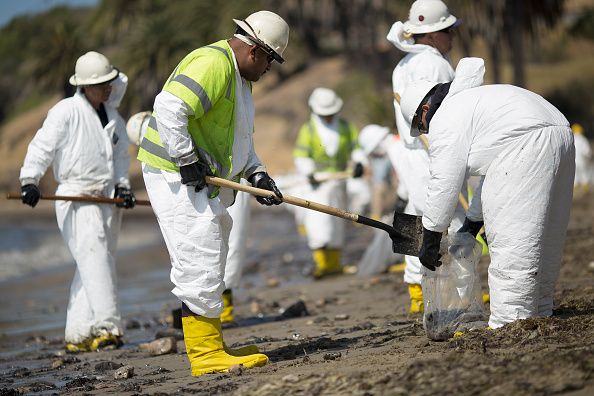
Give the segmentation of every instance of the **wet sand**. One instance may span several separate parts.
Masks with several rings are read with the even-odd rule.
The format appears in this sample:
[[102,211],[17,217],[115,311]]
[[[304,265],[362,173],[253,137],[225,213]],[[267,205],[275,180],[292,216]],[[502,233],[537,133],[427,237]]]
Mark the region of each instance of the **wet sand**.
[[[297,235],[290,214],[276,208],[271,211],[259,209],[255,212],[244,283],[237,296],[238,325],[224,330],[225,339],[233,346],[255,343],[272,360],[267,366],[232,374],[217,374],[191,378],[183,341],[177,341],[178,353],[152,357],[140,348],[141,343],[153,340],[158,332],[167,329],[171,309],[178,306],[170,292],[167,252],[159,246],[118,256],[120,298],[124,318],[127,323],[126,344],[119,350],[65,356],[62,349],[62,327],[72,267],[60,268],[0,284],[2,324],[0,343],[0,394],[165,394],[312,395],[323,394],[390,395],[476,394],[507,395],[594,394],[594,263],[594,234],[594,194],[578,197],[574,205],[557,294],[555,316],[517,322],[499,329],[473,332],[445,342],[430,341],[424,334],[421,316],[408,316],[408,294],[401,274],[383,274],[367,278],[345,275],[314,282],[302,273],[311,265],[305,242]],[[349,225],[346,264],[355,263],[371,239],[370,229]],[[308,310],[308,316],[279,320],[279,312],[301,299]],[[129,379],[114,380],[113,374],[119,365],[132,365],[135,374]],[[481,273],[485,274],[488,258],[480,263]],[[150,218],[139,216],[135,221],[151,222]],[[44,322],[53,324],[43,329]]]

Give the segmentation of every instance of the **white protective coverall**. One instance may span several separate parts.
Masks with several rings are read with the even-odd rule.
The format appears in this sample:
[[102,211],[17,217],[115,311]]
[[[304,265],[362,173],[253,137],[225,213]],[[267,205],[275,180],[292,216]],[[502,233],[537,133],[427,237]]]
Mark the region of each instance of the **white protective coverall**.
[[592,153],[590,145],[586,137],[581,134],[574,134],[575,150],[576,158],[575,156],[576,167],[574,185],[586,185],[591,182],[590,169],[590,161],[592,157]]
[[[374,237],[359,262],[357,275],[365,276],[380,273],[385,270],[387,266],[397,263],[402,256],[392,251],[392,241],[387,233],[382,230],[374,230]],[[380,150],[386,152],[392,166],[398,176],[397,196],[402,199],[408,200],[408,192],[404,181],[400,178],[401,166],[400,166],[406,150],[400,137],[396,135],[388,134],[379,144]],[[393,222],[393,213],[389,216],[385,216],[380,220],[387,223]]]
[[[302,213],[308,241],[308,245],[312,250],[321,249],[342,249],[345,237],[345,220],[334,216],[311,210],[307,210]],[[321,204],[343,209],[347,208],[347,193],[345,180],[329,180],[319,184],[316,188],[306,189],[304,198]],[[324,123],[317,114],[311,114],[318,134],[326,152],[330,156],[334,156],[338,150],[339,140],[338,128],[339,128],[338,116],[336,116],[331,124]],[[300,157],[295,157],[295,166],[298,173],[305,177],[313,173],[324,177],[325,175],[315,170],[315,162],[312,158]],[[355,149],[351,154],[351,161],[366,164],[367,160],[361,149]]]
[[423,219],[424,227],[432,231],[443,232],[448,228],[456,207],[458,192],[462,186],[467,174],[482,176],[481,190],[476,191],[467,215],[470,220],[484,220],[491,258],[488,272],[490,292],[490,327],[495,328],[518,319],[552,315],[554,289],[559,272],[572,198],[575,166],[573,136],[567,120],[557,109],[537,94],[512,85],[493,85],[481,86],[484,73],[484,60],[477,58],[461,59],[448,94],[430,122],[428,135],[430,144],[431,176]]
[[[225,289],[224,275],[228,249],[229,237],[233,221],[226,208],[233,204],[233,190],[221,188],[219,195],[209,200],[206,188],[196,193],[194,187],[182,185],[180,173],[161,170],[143,163],[143,175],[148,194],[170,254],[172,266],[170,278],[175,287],[172,291],[193,313],[210,318],[219,318],[223,308],[222,294]],[[232,152],[233,158],[231,179],[246,169],[253,169],[253,173],[266,171],[255,153],[253,143],[254,107],[250,86],[240,75],[235,55],[233,57],[237,81],[235,111],[235,126]],[[184,102],[172,94],[163,91],[156,96],[154,107],[159,134],[167,136],[161,140],[175,143],[167,146],[169,156],[175,158],[191,150],[192,139],[187,131],[188,115],[190,111]]]
[[[224,281],[226,289],[235,289],[239,287],[246,254],[246,244],[248,229],[250,225],[251,215],[250,204],[251,194],[243,192],[237,192],[234,204],[228,208],[228,212],[232,219],[232,228],[230,233],[228,251],[225,270]],[[252,185],[242,178],[241,183],[245,185]]]
[[[116,109],[124,95],[127,84],[127,77],[121,73],[113,83],[110,98],[104,105],[109,121],[103,128],[98,115],[79,88],[74,96],[61,100],[49,112],[41,128],[30,143],[20,175],[21,185],[32,183],[37,185],[49,166],[53,164],[54,177],[58,184],[56,195],[83,195],[113,197],[116,185],[130,188],[128,177],[129,160],[127,135],[124,121]],[[123,335],[116,293],[115,253],[121,217],[121,209],[108,205],[62,201],[55,201],[57,222],[63,238],[76,263],[76,269],[71,288],[66,320],[65,339],[66,343],[78,343],[88,338],[101,335],[105,331],[117,336]]]
[[[399,99],[410,82],[421,80],[425,80],[443,83],[451,81],[454,77],[454,71],[449,62],[436,48],[422,44],[415,44],[413,39],[404,39],[403,23],[399,21],[392,26],[387,38],[394,46],[407,54],[396,66],[392,74],[393,91],[395,95],[394,104],[397,129],[405,148],[398,161],[398,171],[399,179],[405,183],[409,198],[406,213],[419,216],[423,214],[429,178],[429,157],[426,149],[419,138],[410,136],[410,126],[401,113]],[[411,284],[420,284],[422,277],[421,263],[417,257],[411,256],[405,256],[406,266],[404,277],[405,282]],[[459,205],[451,225],[451,232],[457,231],[464,222],[464,209]],[[467,195],[465,187],[463,193]]]

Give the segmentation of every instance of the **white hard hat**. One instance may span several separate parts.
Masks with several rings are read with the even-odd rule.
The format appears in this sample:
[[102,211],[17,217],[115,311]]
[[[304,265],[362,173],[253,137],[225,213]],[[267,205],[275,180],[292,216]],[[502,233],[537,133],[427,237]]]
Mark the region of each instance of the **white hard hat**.
[[126,129],[127,133],[130,143],[134,144],[138,146],[143,138],[147,128],[150,119],[152,114],[150,111],[146,111],[137,113],[130,117],[126,125]]
[[402,114],[405,119],[411,126],[410,135],[414,137],[419,136],[420,132],[418,128],[418,122],[417,118],[421,114],[416,114],[417,110],[426,96],[438,83],[424,80],[421,80],[410,83],[405,89],[401,98],[400,105]]
[[333,90],[326,88],[316,88],[312,93],[309,98],[308,104],[314,113],[321,116],[327,116],[337,114],[341,110],[343,105],[343,101]]
[[409,12],[409,19],[405,22],[403,27],[405,33],[414,34],[420,34],[434,32],[459,25],[460,21],[453,15],[449,11],[445,3],[440,0],[417,0],[412,5]]
[[90,51],[79,57],[76,63],[75,70],[75,74],[70,77],[69,81],[73,86],[93,85],[108,82],[115,79],[118,75],[119,71],[111,65],[108,59],[103,55],[94,51]]
[[364,127],[360,132],[358,140],[360,145],[364,151],[366,155],[371,154],[377,147],[384,138],[390,133],[390,128],[374,124],[371,124]]
[[283,54],[288,44],[289,36],[289,25],[278,15],[269,11],[258,11],[250,15],[244,20],[232,19],[240,28],[244,30],[255,43],[267,49],[277,62],[282,63],[284,62]]

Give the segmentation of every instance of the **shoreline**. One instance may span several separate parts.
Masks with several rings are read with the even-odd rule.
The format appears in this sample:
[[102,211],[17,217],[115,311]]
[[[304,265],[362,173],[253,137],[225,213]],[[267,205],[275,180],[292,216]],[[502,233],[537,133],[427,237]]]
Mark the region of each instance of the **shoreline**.
[[[247,276],[278,281],[245,286],[236,302],[237,326],[223,329],[225,340],[231,346],[255,344],[270,357],[270,363],[263,367],[239,372],[191,377],[183,341],[178,339],[176,353],[154,356],[141,349],[140,344],[155,339],[160,331],[166,330],[171,308],[178,307],[168,279],[162,279],[169,266],[165,249],[137,252],[118,266],[123,306],[130,305],[123,314],[127,327],[124,348],[116,350],[69,355],[63,353],[62,338],[35,332],[14,337],[0,336],[0,347],[4,352],[8,344],[18,350],[13,354],[0,354],[0,391],[34,394],[60,393],[70,395],[93,394],[166,394],[301,395],[305,394],[416,395],[450,394],[465,395],[487,394],[500,395],[556,394],[587,395],[594,393],[594,265],[594,200],[591,194],[577,200],[574,204],[555,301],[554,317],[520,320],[496,330],[479,330],[442,342],[431,341],[425,336],[420,315],[408,315],[408,292],[400,273],[363,277],[343,275],[316,281],[304,277],[300,272],[308,265],[309,255],[292,224],[288,227],[291,216],[282,212],[258,211],[253,233],[267,236],[267,243],[251,244]],[[45,313],[56,318],[66,309],[57,300],[67,298],[68,273],[53,277],[39,276],[0,288],[6,311],[21,317],[25,313],[40,313],[43,306],[57,305],[59,311]],[[347,260],[358,258],[368,242],[369,229],[349,226]],[[306,305],[307,317],[279,318],[280,312],[299,301]],[[129,379],[115,380],[113,374],[121,364],[134,367],[134,375]],[[285,252],[294,254],[293,261],[282,261]],[[482,261],[479,268],[484,280],[487,262]]]

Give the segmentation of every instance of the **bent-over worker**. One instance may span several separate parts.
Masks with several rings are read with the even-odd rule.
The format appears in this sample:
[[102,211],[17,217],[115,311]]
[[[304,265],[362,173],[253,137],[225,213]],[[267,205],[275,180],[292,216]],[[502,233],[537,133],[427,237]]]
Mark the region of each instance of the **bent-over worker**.
[[464,58],[459,62],[453,83],[439,84],[422,80],[408,86],[401,100],[402,115],[412,124],[411,135],[428,134],[431,175],[423,218],[424,236],[419,258],[422,264],[430,270],[440,265],[439,247],[442,234],[451,222],[458,200],[458,195],[467,174],[483,177],[473,198],[464,225],[458,232],[466,231],[476,236],[484,221],[491,259],[488,274],[490,293],[490,327],[497,328],[516,320],[552,314],[554,291],[559,272],[572,198],[575,166],[573,134],[565,117],[552,105],[539,95],[512,85],[482,85],[485,64],[481,58]]

